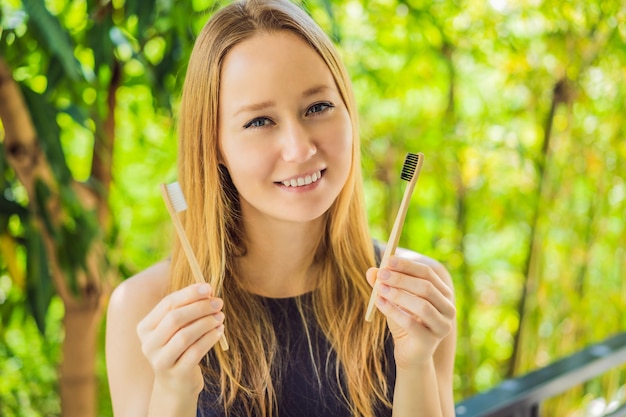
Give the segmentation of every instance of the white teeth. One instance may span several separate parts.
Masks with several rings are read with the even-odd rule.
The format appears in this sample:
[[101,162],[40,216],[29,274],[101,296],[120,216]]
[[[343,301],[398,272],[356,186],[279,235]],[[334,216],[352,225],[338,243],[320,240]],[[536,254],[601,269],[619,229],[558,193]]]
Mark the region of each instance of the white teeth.
[[315,182],[321,178],[321,171],[317,171],[317,172],[312,174],[305,177],[301,177],[294,179],[282,181],[282,184],[287,187],[297,187],[302,186],[309,185]]

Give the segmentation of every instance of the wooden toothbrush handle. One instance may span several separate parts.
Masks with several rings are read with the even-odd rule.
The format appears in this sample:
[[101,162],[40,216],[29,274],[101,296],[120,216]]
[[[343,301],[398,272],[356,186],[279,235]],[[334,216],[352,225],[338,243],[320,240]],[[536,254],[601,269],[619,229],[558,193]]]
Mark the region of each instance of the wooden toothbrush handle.
[[[404,223],[409,206],[409,203],[414,190],[417,178],[411,181],[406,186],[402,201],[395,219],[394,224],[389,239],[379,266],[380,269],[387,267],[389,259],[395,252],[397,248]],[[380,284],[376,279],[368,304],[365,317],[366,321],[371,322],[375,311],[375,302]]]
[[[179,217],[171,203],[167,189],[165,185],[161,185],[162,196],[175,228],[191,268],[196,283],[207,283],[204,277],[186,234]],[[221,349],[225,351],[229,349],[229,346],[224,334],[222,335],[219,341]]]

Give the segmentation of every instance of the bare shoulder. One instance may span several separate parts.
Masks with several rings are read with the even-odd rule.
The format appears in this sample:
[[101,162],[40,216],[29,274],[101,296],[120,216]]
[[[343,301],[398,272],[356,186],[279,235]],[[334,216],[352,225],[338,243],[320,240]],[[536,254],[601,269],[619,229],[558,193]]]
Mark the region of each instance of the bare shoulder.
[[169,278],[169,261],[163,261],[152,266],[119,284],[113,292],[109,301],[106,324],[106,361],[110,392],[114,414],[121,417],[147,415],[154,377],[152,369],[142,352],[141,344],[136,330],[138,323],[146,317],[167,293]]
[[169,261],[163,261],[153,265],[120,283],[114,290],[109,301],[109,313],[119,312],[125,315],[138,315],[142,317],[148,312],[166,295],[169,281]]
[[[107,345],[114,339],[121,339],[128,342],[138,342],[135,329],[138,323],[154,308],[167,293],[169,278],[169,261],[162,261],[121,282],[113,291],[108,303],[107,318]],[[131,346],[133,343],[129,343],[125,346]]]

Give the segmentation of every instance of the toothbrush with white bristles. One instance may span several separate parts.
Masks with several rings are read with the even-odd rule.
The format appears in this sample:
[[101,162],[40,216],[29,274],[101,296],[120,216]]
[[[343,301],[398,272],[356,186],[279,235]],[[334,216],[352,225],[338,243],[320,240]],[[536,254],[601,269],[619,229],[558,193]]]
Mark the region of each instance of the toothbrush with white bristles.
[[[397,247],[408,208],[410,200],[420,173],[424,157],[422,153],[408,153],[403,164],[401,175],[401,179],[408,181],[401,204],[398,211],[389,239],[379,266],[380,269],[387,267],[389,259],[395,252]],[[378,280],[377,280],[372,291],[366,312],[365,320],[369,322],[372,320],[374,312],[375,302],[380,285]]]
[[[178,213],[187,210],[188,206],[181,188],[179,182],[174,182],[170,184],[160,184],[161,192],[166,206],[176,230],[189,263],[194,277],[197,283],[206,283],[200,267],[192,249],[179,217]],[[225,351],[229,348],[228,342],[223,334],[219,341],[221,349]]]

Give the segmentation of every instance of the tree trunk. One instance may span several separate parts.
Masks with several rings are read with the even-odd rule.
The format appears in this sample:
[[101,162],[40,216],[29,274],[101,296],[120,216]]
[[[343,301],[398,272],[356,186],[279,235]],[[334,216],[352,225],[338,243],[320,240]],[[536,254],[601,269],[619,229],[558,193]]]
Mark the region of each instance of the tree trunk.
[[[104,311],[104,302],[111,289],[112,267],[104,265],[104,239],[94,238],[86,259],[87,271],[79,272],[79,281],[78,295],[71,291],[57,257],[56,243],[34,209],[36,180],[43,181],[52,194],[46,203],[49,216],[56,227],[60,224],[64,212],[58,192],[59,186],[39,145],[36,130],[20,90],[4,60],[0,56],[0,118],[5,130],[4,145],[6,152],[6,159],[27,191],[34,223],[42,235],[48,256],[49,266],[56,290],[65,305],[64,325],[65,329],[59,379],[62,413],[63,417],[95,417],[97,408],[96,393],[96,345],[99,325]],[[89,210],[96,208],[101,216],[105,217],[108,210],[106,202],[99,194],[81,184],[73,183],[73,190],[78,193],[84,209]]]
[[534,203],[532,220],[530,224],[531,228],[531,234],[529,238],[529,245],[524,264],[524,274],[525,278],[517,308],[519,319],[518,327],[514,335],[513,350],[509,363],[507,378],[514,377],[520,364],[522,348],[522,342],[530,303],[529,298],[533,296],[539,285],[540,274],[538,270],[541,254],[542,238],[540,234],[539,225],[542,212],[543,204],[547,199],[549,180],[546,170],[550,161],[551,153],[552,128],[557,108],[560,104],[567,102],[569,94],[566,79],[560,79],[553,87],[553,94],[548,114],[545,122],[543,143],[541,153],[538,157],[536,164],[538,184]]
[[97,416],[97,399],[96,356],[97,348],[96,344],[99,324],[102,316],[101,309],[95,309],[90,306],[85,306],[81,308],[74,307],[66,308],[63,322],[65,331],[65,338],[63,344],[63,360],[60,365],[60,393],[63,417]]

